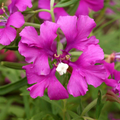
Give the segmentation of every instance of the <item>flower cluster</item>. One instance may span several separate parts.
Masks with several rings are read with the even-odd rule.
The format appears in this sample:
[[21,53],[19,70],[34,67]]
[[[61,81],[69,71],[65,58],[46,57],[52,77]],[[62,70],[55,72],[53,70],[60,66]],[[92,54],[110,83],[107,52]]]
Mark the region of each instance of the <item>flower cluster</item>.
[[[48,22],[48,21],[44,22],[40,27],[40,35],[38,35],[36,30],[32,27],[25,27],[20,34],[21,38],[21,40],[19,44],[19,51],[25,58],[28,63],[34,62],[33,63],[23,67],[26,71],[28,82],[30,84],[37,83],[27,89],[31,92],[30,93],[31,97],[35,98],[38,96],[43,96],[44,91],[47,87],[48,89],[48,95],[52,100],[55,99],[55,100],[68,98],[68,93],[76,97],[81,95],[85,95],[88,90],[88,88],[87,84],[92,85],[97,88],[106,78],[107,74],[105,69],[103,65],[95,65],[98,61],[103,59],[104,55],[103,50],[99,47],[98,42],[98,38],[97,40],[95,36],[88,37],[92,30],[96,25],[93,19],[89,18],[91,17],[81,15],[80,17],[79,15],[78,21],[76,16],[64,16],[59,17],[57,23]],[[57,36],[57,29],[60,28],[64,34],[66,38],[67,44],[64,50],[61,50],[63,54],[58,54],[57,51],[57,44],[55,40]],[[61,75],[65,74],[66,72],[70,72],[71,76],[67,86],[67,91],[63,86],[57,79],[55,75],[56,71],[57,72]],[[71,57],[72,57],[69,52],[74,48],[83,53],[80,56],[77,61],[73,62],[72,63]],[[49,63],[49,61],[54,61],[52,60],[56,61],[53,65],[53,66],[54,67],[50,68]]]

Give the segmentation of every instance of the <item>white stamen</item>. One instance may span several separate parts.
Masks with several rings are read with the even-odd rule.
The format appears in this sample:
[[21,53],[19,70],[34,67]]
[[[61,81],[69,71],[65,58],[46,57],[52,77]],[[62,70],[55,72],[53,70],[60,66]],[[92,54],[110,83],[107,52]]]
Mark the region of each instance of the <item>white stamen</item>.
[[67,64],[60,62],[62,63],[59,63],[56,69],[57,72],[61,75],[65,74],[66,73],[69,66]]

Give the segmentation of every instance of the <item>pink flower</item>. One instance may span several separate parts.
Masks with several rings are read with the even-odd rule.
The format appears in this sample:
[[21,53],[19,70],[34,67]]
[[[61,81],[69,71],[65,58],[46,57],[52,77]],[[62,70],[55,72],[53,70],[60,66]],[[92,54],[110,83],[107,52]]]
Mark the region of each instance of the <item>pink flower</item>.
[[[56,22],[58,20],[59,16],[64,16],[68,15],[66,11],[62,8],[55,8],[54,11]],[[38,7],[42,9],[46,9],[50,10],[50,0],[39,0]],[[40,12],[39,15],[40,18],[46,20],[51,20],[49,21],[53,20],[51,18],[51,14],[47,12]],[[53,4],[56,5],[56,4],[57,3]]]
[[111,77],[111,79],[106,79],[105,82],[108,86],[112,87],[112,91],[116,94],[117,93],[119,93],[119,98],[120,96],[120,71],[115,70],[114,67],[114,63],[108,63],[104,61],[102,61],[102,62],[107,70],[108,76],[110,75]]
[[25,11],[27,7],[31,8],[32,7],[32,3],[31,0],[11,0],[12,2],[8,7],[10,14],[16,12],[18,10],[22,11],[21,12]]
[[[95,86],[93,87],[98,87],[105,79],[107,75],[103,65],[95,65],[97,60],[101,60],[104,58],[104,54],[102,49],[97,44],[99,41],[93,36],[89,38],[87,38],[92,30],[96,25],[93,19],[92,19],[87,16],[81,16],[83,15],[79,16],[78,21],[76,16],[68,16],[60,17],[57,22],[58,23],[47,22],[49,21],[44,22],[40,27],[40,35],[37,35],[37,31],[32,27],[25,27],[21,33],[20,32],[21,40],[19,44],[19,51],[21,55],[25,56],[26,61],[30,63],[32,62],[34,63],[23,67],[26,71],[28,82],[30,84],[37,83],[28,89],[30,92],[31,97],[35,98],[38,96],[43,96],[44,91],[47,87],[48,89],[48,95],[51,99],[55,99],[55,100],[68,98],[68,93],[76,97],[81,95],[85,95],[88,90],[88,86],[87,84]],[[62,54],[57,54],[57,48],[55,39],[57,36],[57,29],[60,28],[63,32],[66,38],[67,42],[67,44],[64,50],[62,50]],[[61,83],[56,79],[55,74],[56,71],[61,75],[65,74],[67,71],[71,72],[71,76],[67,86],[67,90],[63,87]],[[71,57],[69,51],[74,48],[83,52],[76,62],[71,62]],[[52,70],[49,65],[48,58],[52,61],[55,60],[56,62],[54,65],[53,63]]]
[[[20,28],[24,23],[25,22],[24,20],[24,16],[19,12],[18,11],[18,10],[22,11],[26,10],[27,5],[28,7],[32,7],[31,0],[12,0],[12,3],[8,6],[9,14],[10,12],[9,16],[4,8],[4,4],[2,4],[2,9],[0,9],[0,13],[2,16],[0,18],[0,26],[4,27],[2,28],[0,28],[0,44],[4,45],[8,45],[15,39],[16,35],[17,34],[15,29],[16,28]],[[12,27],[10,26],[14,26]],[[14,29],[13,27],[14,27],[15,27]]]
[[[89,9],[91,9],[96,12],[102,9],[103,8],[104,0],[80,0],[79,5],[75,14],[78,18],[80,14],[81,15],[88,15],[89,13]],[[55,17],[56,21],[57,21],[60,16],[64,16],[68,15],[66,11],[62,8],[57,8],[57,6],[54,10]],[[42,9],[46,9],[50,10],[50,0],[39,0],[38,7]],[[40,12],[39,15],[39,17],[45,20],[51,20],[51,16],[50,13],[46,12]],[[53,4],[56,5],[56,4],[57,3]]]
[[75,14],[75,15],[79,16],[80,15],[88,15],[89,13],[89,9],[91,9],[96,12],[102,9],[104,5],[104,0],[80,0],[80,2],[77,10]]

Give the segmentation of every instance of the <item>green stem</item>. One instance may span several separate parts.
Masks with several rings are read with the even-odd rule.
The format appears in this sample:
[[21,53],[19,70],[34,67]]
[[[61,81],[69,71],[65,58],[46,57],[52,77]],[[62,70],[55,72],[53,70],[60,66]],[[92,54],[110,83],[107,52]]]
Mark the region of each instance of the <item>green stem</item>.
[[55,22],[55,16],[54,15],[53,8],[52,8],[50,13],[52,18],[52,22]]
[[40,28],[40,24],[32,23],[26,22],[25,21],[24,26],[32,26],[36,28]]
[[52,22],[55,22],[54,10],[53,6],[54,8],[54,0],[51,0],[50,3],[50,13],[52,18]]
[[66,103],[67,103],[66,99],[63,100],[64,105],[63,112],[63,120],[65,120],[66,107]]
[[[82,116],[83,116],[92,108],[97,104],[97,99],[99,98],[97,98],[91,102],[83,111],[81,115]],[[102,101],[105,97],[105,96],[104,94],[102,97]]]
[[22,13],[25,14],[36,14],[40,12],[49,12],[50,14],[50,10],[46,9],[37,9],[39,10],[31,11],[26,11]]

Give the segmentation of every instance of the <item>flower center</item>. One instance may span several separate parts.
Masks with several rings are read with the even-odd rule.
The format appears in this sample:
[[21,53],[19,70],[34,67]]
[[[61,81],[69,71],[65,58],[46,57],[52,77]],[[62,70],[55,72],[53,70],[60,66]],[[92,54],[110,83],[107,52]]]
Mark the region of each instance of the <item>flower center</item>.
[[54,54],[54,57],[56,61],[57,62],[53,64],[56,66],[56,71],[61,75],[65,74],[67,71],[67,70],[69,67],[70,55],[64,52],[63,54],[59,54],[59,55]]
[[57,72],[61,75],[65,74],[66,73],[69,66],[67,65],[69,64],[61,63],[63,62],[59,63],[56,69]]

